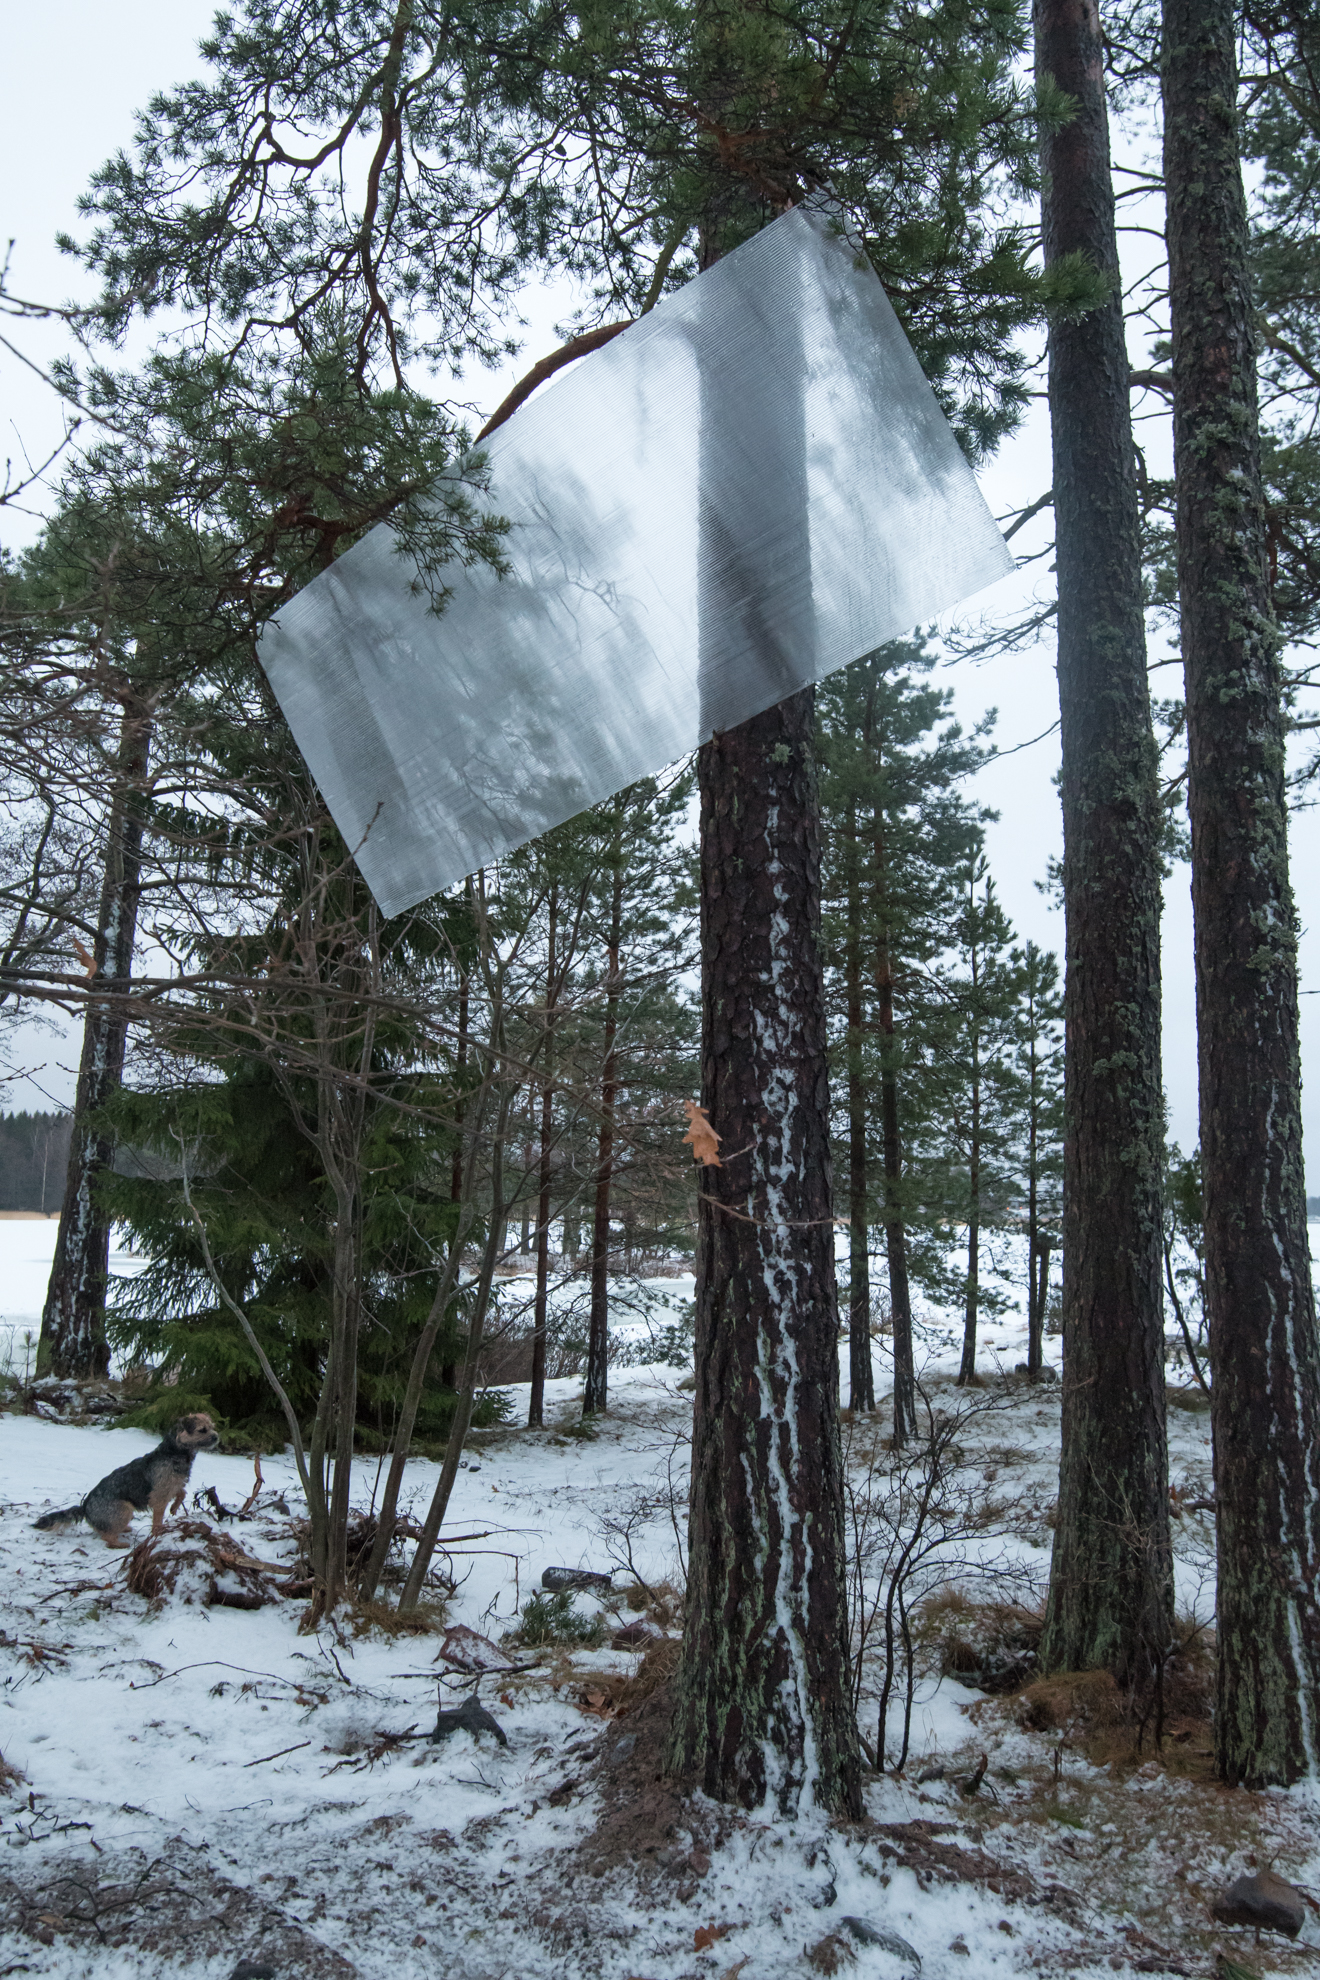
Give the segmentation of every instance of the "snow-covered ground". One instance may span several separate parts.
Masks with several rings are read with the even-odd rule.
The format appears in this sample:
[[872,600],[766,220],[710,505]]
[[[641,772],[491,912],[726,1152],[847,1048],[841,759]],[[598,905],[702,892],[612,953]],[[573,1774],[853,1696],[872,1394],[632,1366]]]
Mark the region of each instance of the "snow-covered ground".
[[[868,1824],[833,1828],[813,1817],[790,1824],[662,1794],[644,1767],[646,1711],[611,1720],[612,1693],[641,1663],[635,1651],[547,1649],[531,1670],[481,1679],[480,1698],[506,1731],[508,1748],[464,1732],[427,1744],[438,1706],[461,1703],[472,1684],[437,1661],[440,1634],[398,1634],[358,1618],[300,1636],[301,1599],[276,1600],[256,1611],[148,1599],[127,1589],[124,1562],[87,1531],[35,1533],[40,1510],[73,1503],[106,1471],[150,1446],[145,1435],[0,1415],[0,1754],[0,1916],[0,1972],[116,1980],[171,1974],[226,1980],[247,1960],[278,1975],[461,1980],[767,1980],[837,1971],[882,1980],[916,1972],[900,1941],[920,1957],[923,1977],[1176,1971],[1211,1975],[1217,1945],[1257,1974],[1311,1970],[1320,1941],[1313,1921],[1297,1949],[1210,1926],[1207,1897],[1253,1859],[1313,1888],[1320,1882],[1320,1807],[1305,1794],[1232,1795],[1171,1764],[1094,1766],[1057,1730],[1024,1730],[1014,1704],[923,1674],[904,1777],[867,1777]],[[549,1564],[614,1569],[620,1597],[633,1578],[618,1567],[627,1543],[648,1587],[679,1581],[690,1401],[677,1367],[616,1370],[609,1416],[593,1438],[579,1438],[580,1382],[550,1383],[546,1432],[505,1427],[474,1437],[445,1523],[454,1588],[445,1619],[499,1641]],[[1025,1352],[1022,1323],[1010,1313],[986,1327],[988,1384],[959,1438],[955,1489],[991,1512],[969,1555],[1045,1579],[1057,1460],[1058,1382],[1031,1389],[1010,1374]],[[273,1498],[299,1509],[292,1462],[269,1458],[257,1517],[221,1528],[258,1560],[291,1561],[292,1529]],[[1197,1408],[1170,1410],[1172,1476],[1187,1499],[1205,1495],[1209,1419]],[[1177,1520],[1181,1595],[1206,1610],[1212,1533],[1205,1514]],[[924,1381],[937,1407],[956,1407],[954,1329],[927,1315]],[[203,1454],[191,1482],[234,1508],[252,1488],[251,1460]],[[873,1424],[844,1425],[856,1504],[880,1449]],[[421,1459],[408,1466],[407,1499],[424,1508],[438,1468]],[[861,1724],[875,1739],[875,1661],[863,1686]],[[380,1468],[359,1465],[355,1501],[370,1505]],[[681,1305],[691,1282],[667,1280],[654,1293]],[[983,1752],[988,1763],[974,1798],[963,1791]],[[880,1936],[858,1940],[849,1917]]]

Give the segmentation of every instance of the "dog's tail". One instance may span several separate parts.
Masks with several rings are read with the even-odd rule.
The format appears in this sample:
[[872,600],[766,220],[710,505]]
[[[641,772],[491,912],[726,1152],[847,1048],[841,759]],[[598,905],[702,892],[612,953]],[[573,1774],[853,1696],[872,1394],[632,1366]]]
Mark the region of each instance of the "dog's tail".
[[46,1514],[33,1522],[34,1529],[60,1532],[68,1530],[85,1518],[85,1502],[64,1510]]

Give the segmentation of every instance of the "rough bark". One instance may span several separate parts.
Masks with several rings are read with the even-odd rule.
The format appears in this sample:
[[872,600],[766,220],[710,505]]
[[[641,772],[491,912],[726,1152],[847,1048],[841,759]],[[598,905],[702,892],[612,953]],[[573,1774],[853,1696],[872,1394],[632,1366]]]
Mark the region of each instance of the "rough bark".
[[1064,1374],[1059,1506],[1041,1658],[1044,1669],[1108,1667],[1123,1681],[1144,1679],[1169,1638],[1171,1607],[1160,1256],[1160,1190],[1163,1119],[1160,1060],[1158,771],[1149,711],[1129,375],[1118,274],[1100,23],[1094,0],[1035,0],[1036,68],[1076,99],[1077,115],[1044,142],[1043,232],[1047,267],[1077,251],[1113,280],[1109,299],[1078,320],[1053,325],[1049,341],[1049,386],[1054,462],[1066,928],[1063,1260]]
[[616,1048],[623,891],[623,870],[617,842],[612,877],[610,930],[607,948],[608,973],[605,1014],[600,1116],[594,1208],[589,1331],[583,1414],[603,1413],[608,1403],[608,1324],[609,1308],[608,1263],[614,1120],[618,1089]]
[[[792,614],[793,586],[771,615],[758,572],[743,568],[739,545],[781,528],[785,513],[804,519],[797,543],[781,553],[807,580],[805,401],[782,386],[764,401],[760,440],[775,469],[757,478],[738,471],[742,378],[734,345],[703,367],[700,450],[700,667],[703,725],[712,738],[699,752],[702,978],[702,1103],[722,1140],[723,1164],[701,1170],[687,1614],[669,1761],[719,1800],[860,1812],[860,1757],[850,1685],[826,1038],[820,949],[820,828],[814,757],[814,688],[795,688],[813,673],[810,620]],[[749,721],[721,728],[721,628],[734,615],[760,667],[763,690],[785,697]],[[703,237],[702,262],[718,258],[718,214]],[[784,327],[786,371],[796,320]],[[795,353],[805,392],[806,352]]]
[[110,1222],[98,1199],[98,1184],[113,1162],[114,1144],[95,1118],[121,1084],[127,1034],[124,1008],[112,1001],[116,989],[126,989],[131,976],[140,888],[143,787],[147,773],[151,732],[150,709],[134,699],[124,705],[107,837],[105,870],[93,954],[92,990],[105,993],[87,1003],[68,1166],[55,1250],[42,1319],[37,1362],[39,1373],[78,1378],[105,1377],[111,1362],[105,1322]]
[[1216,1761],[1222,1779],[1252,1787],[1291,1782],[1320,1769],[1320,1355],[1308,1255],[1300,1109],[1295,918],[1288,868],[1283,716],[1277,633],[1271,613],[1260,468],[1247,221],[1237,141],[1233,6],[1226,0],[1166,0],[1163,78],[1174,375],[1177,541],[1188,729],[1207,1301],[1212,1379],[1218,1562]]
[[697,1285],[696,1394],[691,1497],[688,1615],[673,1737],[673,1759],[715,1798],[794,1811],[804,1799],[856,1813],[860,1806],[858,1750],[849,1697],[827,1076],[819,954],[819,841],[812,756],[813,692],[807,690],[705,745],[700,753],[703,991],[702,1102],[722,1139],[725,1165],[702,1170]]
[[849,1407],[855,1411],[874,1411],[875,1403],[870,1327],[869,1222],[867,1109],[862,1060],[863,1029],[861,900],[855,808],[850,804],[846,829],[849,861],[845,953],[847,1008],[847,1094],[849,1145]]

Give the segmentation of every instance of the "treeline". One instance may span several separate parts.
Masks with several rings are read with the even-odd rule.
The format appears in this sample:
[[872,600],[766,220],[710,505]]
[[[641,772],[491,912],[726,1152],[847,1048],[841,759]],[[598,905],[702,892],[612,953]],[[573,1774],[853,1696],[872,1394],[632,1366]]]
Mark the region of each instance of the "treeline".
[[64,1113],[23,1112],[0,1116],[0,1210],[36,1212],[50,1214],[58,1211],[62,1200],[72,1129],[72,1116]]

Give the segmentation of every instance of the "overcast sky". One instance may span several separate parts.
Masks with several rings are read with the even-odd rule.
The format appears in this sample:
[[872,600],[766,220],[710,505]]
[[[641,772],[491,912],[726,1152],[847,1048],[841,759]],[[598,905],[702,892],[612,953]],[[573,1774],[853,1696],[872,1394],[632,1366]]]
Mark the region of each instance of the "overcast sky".
[[[85,278],[52,245],[57,230],[78,228],[73,203],[97,165],[131,138],[133,112],[151,93],[196,71],[195,45],[213,10],[197,0],[58,0],[54,6],[10,9],[6,22],[6,60],[0,78],[0,238],[14,241],[9,281],[14,294],[56,300],[89,293]],[[1057,734],[985,768],[978,794],[1002,814],[988,835],[992,872],[1020,935],[1061,951],[1063,921],[1036,889],[1050,857],[1060,851]],[[997,739],[1004,752],[1039,735],[1058,718],[1051,641],[980,667],[959,663],[943,675],[968,723],[992,706],[998,709]],[[1165,1078],[1173,1135],[1186,1149],[1196,1141],[1196,1077],[1188,873],[1184,866],[1168,881],[1164,927]],[[40,381],[9,353],[0,349],[0,455],[39,462],[60,437],[60,415]],[[1037,499],[1050,484],[1048,419],[1038,398],[1021,430],[979,477],[992,509],[1001,517]],[[1293,874],[1303,925],[1302,988],[1320,988],[1320,950],[1310,929],[1320,888],[1320,827],[1313,812],[1294,821]],[[553,345],[553,325],[566,311],[563,294],[527,296],[525,355],[505,373],[480,373],[468,382],[472,397],[489,411],[514,377]],[[26,1063],[43,1067],[33,1082],[11,1090],[10,1107],[71,1102],[77,1046],[46,1039],[26,1041]],[[1006,615],[1036,590],[1047,596],[1052,580],[1038,563],[980,595],[962,614]],[[1167,472],[1167,424],[1160,408],[1152,408],[1139,433],[1153,472]],[[1125,237],[1125,274],[1137,285],[1159,250],[1148,233]],[[1320,1000],[1303,997],[1303,1062],[1320,1065]],[[40,364],[59,352],[59,333],[36,326],[20,334],[24,352]],[[0,539],[14,547],[29,537],[37,522],[0,510]],[[1015,551],[1039,550],[1049,538],[1048,515],[1013,538]],[[1306,1104],[1308,1145],[1320,1148],[1320,1082]],[[1172,696],[1178,676],[1174,669],[1153,676],[1156,693]],[[1158,216],[1133,210],[1128,219],[1158,225]],[[1122,154],[1140,163],[1140,139]],[[1134,360],[1144,357],[1134,330],[1130,343]]]

